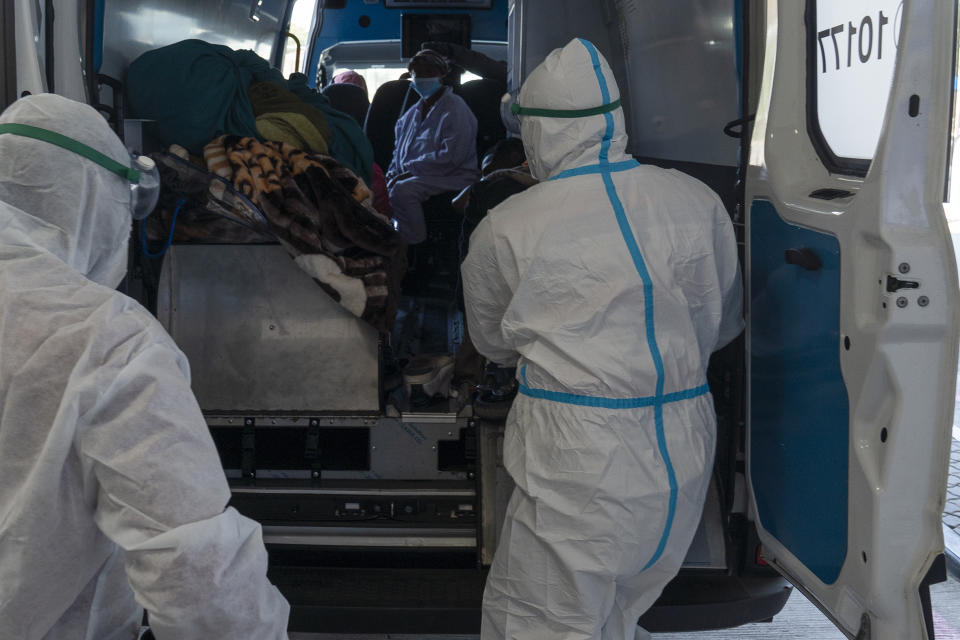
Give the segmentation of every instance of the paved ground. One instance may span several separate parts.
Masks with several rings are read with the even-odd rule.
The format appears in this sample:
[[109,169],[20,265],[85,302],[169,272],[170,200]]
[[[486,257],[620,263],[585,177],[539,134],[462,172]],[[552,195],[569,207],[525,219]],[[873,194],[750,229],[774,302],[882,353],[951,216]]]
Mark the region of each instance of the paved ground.
[[[733,629],[706,633],[656,634],[653,640],[731,640],[763,639],[792,640],[846,640],[846,636],[838,630],[800,592],[794,591],[783,611],[770,623],[747,625]],[[960,583],[952,578],[947,582],[931,588],[931,598],[934,610],[935,637],[939,640],[960,640]]]
[[[960,556],[960,379],[958,379],[956,390],[953,435],[951,450],[950,472],[947,490],[947,501],[944,512],[945,540],[947,548],[956,556]],[[960,220],[950,222],[955,253],[960,261]],[[952,215],[960,219],[960,211],[948,210],[948,217]],[[957,569],[955,564],[951,569]]]

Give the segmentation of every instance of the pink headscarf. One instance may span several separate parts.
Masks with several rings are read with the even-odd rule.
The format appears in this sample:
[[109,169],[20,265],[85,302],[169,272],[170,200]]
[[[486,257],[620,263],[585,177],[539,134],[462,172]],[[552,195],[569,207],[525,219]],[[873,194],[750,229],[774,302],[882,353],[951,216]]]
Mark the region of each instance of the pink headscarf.
[[334,84],[343,83],[352,84],[361,87],[367,93],[367,86],[365,80],[362,75],[352,70],[346,70],[335,74],[332,81]]

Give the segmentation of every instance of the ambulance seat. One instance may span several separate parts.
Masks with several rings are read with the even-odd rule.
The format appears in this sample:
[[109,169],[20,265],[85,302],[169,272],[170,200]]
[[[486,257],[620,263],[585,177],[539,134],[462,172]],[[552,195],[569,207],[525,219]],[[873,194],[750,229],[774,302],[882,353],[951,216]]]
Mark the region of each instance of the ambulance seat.
[[457,92],[464,100],[476,117],[478,122],[477,147],[478,159],[497,142],[506,137],[506,131],[500,117],[500,101],[507,88],[505,82],[489,79],[478,79],[465,82],[459,88]]
[[330,102],[331,106],[353,117],[362,128],[370,105],[365,90],[358,86],[346,83],[338,83],[326,86],[322,92]]
[[385,83],[378,88],[369,107],[364,126],[364,130],[373,147],[375,162],[386,172],[392,160],[395,142],[395,127],[398,120],[409,107],[416,103],[420,96],[410,89],[410,82],[406,80],[393,80]]

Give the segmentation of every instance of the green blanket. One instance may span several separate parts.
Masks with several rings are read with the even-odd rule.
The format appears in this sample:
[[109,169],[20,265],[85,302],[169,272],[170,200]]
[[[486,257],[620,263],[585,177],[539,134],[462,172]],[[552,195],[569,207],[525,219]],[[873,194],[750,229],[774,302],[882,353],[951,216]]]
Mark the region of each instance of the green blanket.
[[235,51],[225,46],[212,44],[199,40],[185,40],[178,43],[144,53],[129,66],[127,77],[127,97],[131,117],[153,120],[147,130],[165,146],[176,143],[185,147],[193,154],[200,155],[205,144],[219,135],[232,134],[248,137],[259,137],[253,107],[247,92],[253,82],[269,82],[289,91],[306,104],[321,111],[331,134],[326,138],[331,155],[369,182],[372,172],[373,150],[364,133],[352,117],[332,108],[324,96],[309,88],[304,74],[293,74],[288,82],[279,71],[270,67],[269,63],[250,50]]
[[329,140],[333,134],[322,111],[306,103],[291,92],[278,85],[271,82],[255,82],[250,85],[248,92],[254,114],[258,119],[264,115],[280,113],[291,113],[298,114],[306,118],[325,140]]
[[326,140],[309,119],[300,113],[282,112],[270,112],[258,116],[256,120],[257,129],[260,135],[265,141],[284,142],[297,149],[329,156],[329,150]]

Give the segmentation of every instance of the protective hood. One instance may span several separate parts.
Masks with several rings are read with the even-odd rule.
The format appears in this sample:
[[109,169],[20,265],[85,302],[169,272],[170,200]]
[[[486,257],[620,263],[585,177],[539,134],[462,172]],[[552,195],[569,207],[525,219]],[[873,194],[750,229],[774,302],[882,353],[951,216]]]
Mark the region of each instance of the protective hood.
[[[576,117],[553,117],[538,115],[520,115],[521,135],[533,177],[541,180],[547,179],[569,169],[606,162],[615,162],[628,159],[626,152],[627,139],[623,109],[617,108],[609,112]],[[620,99],[620,92],[610,66],[591,42],[581,39],[574,39],[564,47],[551,52],[543,62],[531,72],[520,91],[518,101],[522,108],[568,111],[583,111],[611,104]]]
[[[0,138],[0,201],[12,206],[0,208],[0,236],[8,243],[26,242],[51,253],[94,282],[113,288],[119,284],[126,272],[128,240],[131,226],[129,185],[124,179],[86,158],[46,142],[11,134],[2,134]],[[103,153],[118,162],[129,164],[129,153],[102,116],[93,108],[54,94],[40,94],[19,99],[0,115],[0,124],[17,123],[44,128],[74,139]],[[19,239],[7,238],[14,233]]]

